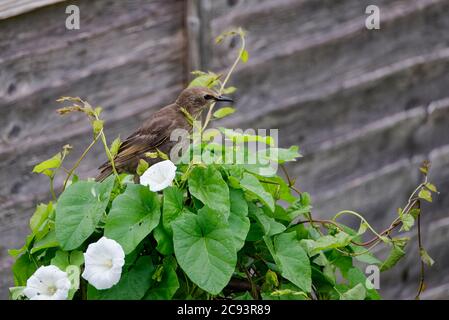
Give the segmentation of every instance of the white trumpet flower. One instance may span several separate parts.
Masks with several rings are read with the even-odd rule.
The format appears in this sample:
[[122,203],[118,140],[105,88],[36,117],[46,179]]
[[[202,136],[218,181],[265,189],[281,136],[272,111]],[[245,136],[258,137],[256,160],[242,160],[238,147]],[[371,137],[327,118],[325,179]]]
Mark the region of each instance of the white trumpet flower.
[[71,283],[66,272],[61,271],[58,267],[51,265],[47,266],[43,266],[37,269],[33,275],[27,280],[27,285],[23,292],[31,300],[66,300],[68,296],[68,293],[71,287]]
[[164,189],[171,185],[175,177],[176,173],[176,166],[170,160],[166,160],[157,163],[153,165],[144,172],[140,179],[140,184],[144,185],[149,187],[151,191],[156,192]]
[[120,244],[114,240],[103,237],[95,243],[90,244],[84,254],[85,264],[85,268],[82,277],[88,281],[93,286],[97,289],[101,290],[110,288],[119,282],[120,278],[121,278],[122,268],[125,262],[124,258],[125,256],[124,251]]

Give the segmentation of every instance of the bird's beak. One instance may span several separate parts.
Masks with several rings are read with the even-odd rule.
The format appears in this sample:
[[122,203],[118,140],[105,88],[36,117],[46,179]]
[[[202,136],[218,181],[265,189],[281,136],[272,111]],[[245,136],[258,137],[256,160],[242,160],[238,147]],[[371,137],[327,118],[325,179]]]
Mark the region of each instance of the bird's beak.
[[219,96],[214,99],[217,101],[230,102],[234,102],[232,101],[234,100],[229,97],[223,96]]

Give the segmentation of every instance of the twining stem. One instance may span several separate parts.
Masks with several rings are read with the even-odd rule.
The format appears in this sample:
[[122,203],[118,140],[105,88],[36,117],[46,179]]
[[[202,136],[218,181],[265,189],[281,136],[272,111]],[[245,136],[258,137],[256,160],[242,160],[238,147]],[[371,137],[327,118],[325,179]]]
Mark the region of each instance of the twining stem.
[[[425,275],[425,269],[424,262],[421,258],[420,265],[420,279],[419,284],[418,291],[415,297],[416,301],[417,300],[419,299],[421,294],[424,289],[425,283],[424,285]],[[422,243],[421,232],[421,224],[420,213],[417,218],[418,232],[417,230],[418,242],[418,247],[420,255],[423,249]],[[420,203],[418,201],[418,207],[420,207]]]
[[[117,171],[115,165],[114,159],[111,153],[107,143],[106,136],[105,136],[103,128],[102,128],[99,133],[100,136],[106,153],[109,161],[110,161],[113,172],[119,182],[120,182],[119,176]],[[100,119],[97,113],[95,111],[94,116],[97,121],[100,121]]]
[[288,187],[294,191],[299,195],[301,195],[301,191],[297,188],[294,186],[294,182],[290,177],[286,168],[284,164],[280,164],[280,166],[285,175],[287,179],[288,185]]
[[[101,134],[101,139],[103,143],[105,151],[110,162],[114,175],[118,178],[119,176],[115,166],[114,159],[107,144],[106,138],[102,129]],[[121,180],[119,179],[118,179],[119,181]]]
[[[244,32],[240,30],[238,33],[240,37],[241,41],[241,45],[238,56],[236,58],[234,62],[230,68],[226,76],[222,82],[218,93],[222,94],[225,87],[225,86],[229,80],[231,75],[234,71],[240,61],[246,45],[245,38],[243,33]],[[210,105],[202,130],[203,131],[206,129],[211,119],[213,110],[215,105],[215,102]]]
[[57,201],[57,199],[54,189],[54,177],[50,177],[50,190],[52,197],[55,202]]
[[92,147],[93,147],[100,137],[100,136],[103,131],[103,129],[101,129],[101,130],[94,139],[91,143],[85,150],[81,156],[76,162],[75,164],[69,171],[63,185],[63,190],[65,190],[67,184],[70,178],[76,169],[77,169],[81,162],[85,157],[88,153]]
[[363,222],[367,225],[367,226],[372,232],[372,233],[376,235],[378,239],[381,239],[383,237],[379,234],[378,234],[376,230],[369,224],[365,218],[356,212],[348,210],[344,210],[337,213],[332,220],[335,221],[336,221],[337,218],[344,214],[348,214],[353,215],[357,217]]
[[251,288],[251,295],[253,298],[254,299],[258,299],[259,294],[256,286],[253,281],[252,277],[250,273],[245,266],[243,266],[239,261],[239,265],[241,269],[243,269],[244,272],[250,284]]

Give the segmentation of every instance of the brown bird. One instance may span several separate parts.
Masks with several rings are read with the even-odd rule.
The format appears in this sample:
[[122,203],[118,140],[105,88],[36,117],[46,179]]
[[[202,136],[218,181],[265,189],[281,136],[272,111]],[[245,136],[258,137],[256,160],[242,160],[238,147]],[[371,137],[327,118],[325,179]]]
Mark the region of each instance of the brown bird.
[[[123,172],[135,174],[140,159],[145,159],[150,165],[162,160],[160,159],[148,159],[144,154],[148,152],[154,152],[158,149],[168,155],[171,149],[179,141],[170,141],[170,136],[173,130],[178,129],[184,129],[192,132],[192,125],[182,108],[195,118],[198,117],[205,108],[215,101],[228,101],[232,102],[232,99],[220,95],[209,89],[201,87],[191,87],[183,90],[174,103],[164,107],[150,116],[143,124],[143,125],[127,138],[121,145],[117,154],[114,159],[114,162],[117,172]],[[112,173],[112,168],[109,161],[99,167],[100,173],[96,178],[97,181],[102,181]]]

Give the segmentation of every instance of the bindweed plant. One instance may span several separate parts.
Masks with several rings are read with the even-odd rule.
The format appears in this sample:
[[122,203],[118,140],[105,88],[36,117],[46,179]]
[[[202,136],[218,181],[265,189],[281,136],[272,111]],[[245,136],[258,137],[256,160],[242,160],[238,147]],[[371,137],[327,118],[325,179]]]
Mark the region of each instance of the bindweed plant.
[[[12,299],[285,299],[301,300],[322,299],[360,300],[381,298],[375,287],[367,278],[363,266],[372,265],[383,271],[390,269],[405,255],[404,248],[410,238],[392,235],[396,232],[409,231],[417,221],[419,227],[421,201],[430,201],[437,188],[427,180],[429,164],[425,162],[421,168],[423,179],[389,227],[378,233],[360,213],[347,210],[336,213],[332,219],[323,220],[312,217],[312,201],[310,195],[297,189],[283,164],[299,159],[298,147],[278,148],[271,136],[250,135],[223,128],[212,133],[206,129],[210,121],[231,115],[235,110],[230,106],[214,111],[214,104],[210,106],[204,121],[199,123],[185,111],[195,130],[189,137],[189,148],[175,165],[168,156],[157,149],[147,154],[147,158],[160,158],[160,162],[151,166],[142,158],[137,171],[139,178],[115,171],[114,158],[120,147],[120,138],[108,146],[100,109],[79,98],[63,97],[59,101],[73,104],[59,110],[60,114],[83,111],[91,122],[94,138],[72,169],[63,169],[63,162],[72,147],[65,146],[61,153],[37,165],[33,171],[49,176],[53,201],[38,205],[30,221],[31,232],[26,238],[23,248],[8,251],[16,260],[12,268],[15,286],[10,289]],[[249,55],[245,48],[245,34],[240,28],[223,34],[216,41],[220,42],[227,37],[240,37],[242,43],[236,59],[224,79],[215,73],[196,71],[190,86],[205,86],[224,94],[233,92],[237,89],[226,85],[239,62],[247,62]],[[79,179],[75,174],[77,167],[97,141],[101,141],[114,172],[102,182]],[[373,248],[381,243],[392,250],[383,262],[373,255]],[[360,222],[359,229],[353,229],[338,221],[344,215],[355,216]],[[62,172],[67,175],[58,197],[53,185],[54,176]],[[418,232],[422,269],[433,262],[422,246]],[[244,160],[255,153],[257,161],[251,163],[236,161],[238,152]],[[267,162],[280,167],[283,177],[275,170],[262,170]],[[210,140],[223,132],[227,143],[223,145]],[[262,151],[253,152],[247,145],[252,142],[265,146]],[[424,276],[422,272],[417,297],[424,288]],[[370,232],[373,238],[364,240]]]

